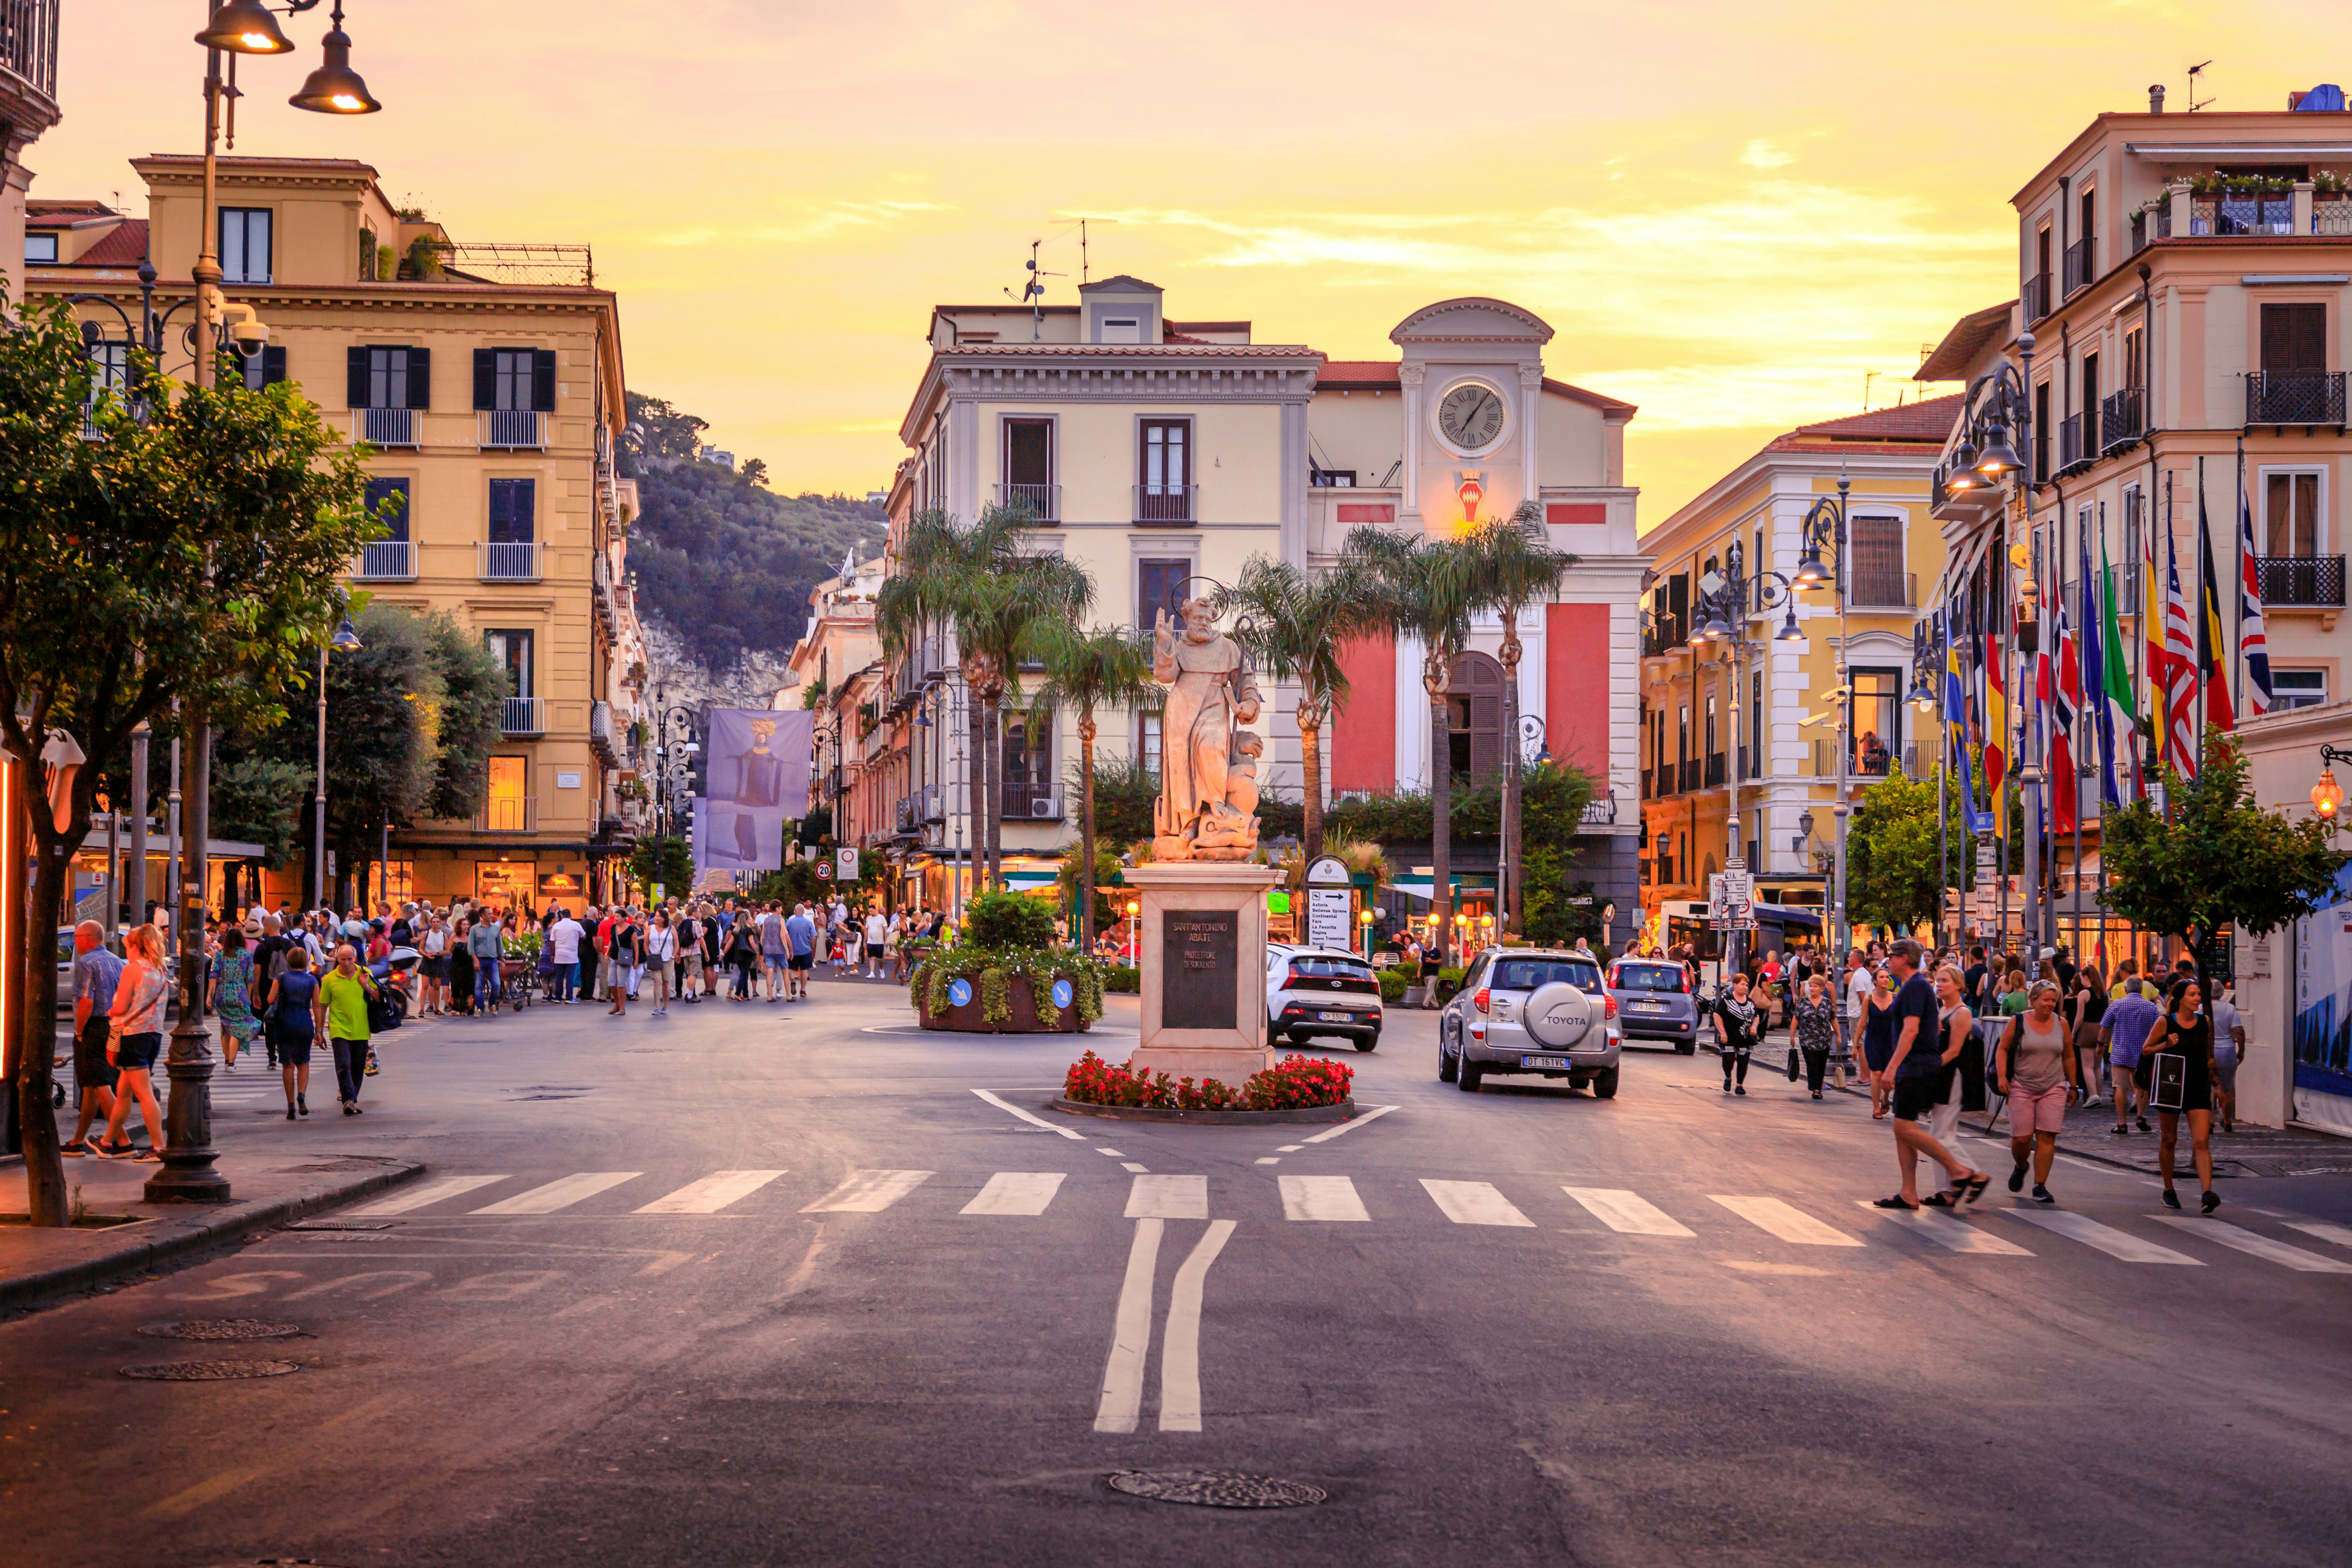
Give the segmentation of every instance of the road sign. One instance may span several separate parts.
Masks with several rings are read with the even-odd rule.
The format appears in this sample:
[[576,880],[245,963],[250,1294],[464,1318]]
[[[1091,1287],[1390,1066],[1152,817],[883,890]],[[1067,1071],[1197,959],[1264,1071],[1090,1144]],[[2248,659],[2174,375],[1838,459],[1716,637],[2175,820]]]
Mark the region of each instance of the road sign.
[[853,847],[836,848],[835,857],[836,879],[843,882],[856,882],[860,878],[860,860],[858,849]]
[[1306,940],[1309,946],[1344,952],[1352,950],[1350,921],[1352,910],[1352,892],[1345,884],[1338,887],[1310,886],[1307,890]]
[[1752,899],[1752,879],[1746,870],[1729,870],[1709,875],[1708,922],[1710,930],[1746,931],[1757,929]]
[[815,866],[815,876],[822,881],[831,881],[833,873],[833,867],[829,861],[818,860]]

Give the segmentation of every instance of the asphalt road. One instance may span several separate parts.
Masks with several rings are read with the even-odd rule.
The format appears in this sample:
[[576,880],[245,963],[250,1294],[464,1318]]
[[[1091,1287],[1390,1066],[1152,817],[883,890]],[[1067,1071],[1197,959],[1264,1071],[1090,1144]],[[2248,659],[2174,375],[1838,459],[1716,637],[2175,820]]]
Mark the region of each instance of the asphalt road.
[[[1075,1123],[1042,1109],[1072,1053],[1068,1040],[924,1035],[894,988],[821,980],[812,1005],[709,1005],[616,1022],[588,1006],[410,1026],[386,1041],[366,1117],[285,1121],[268,1081],[241,1071],[220,1092],[220,1137],[423,1156],[426,1178],[337,1218],[385,1229],[280,1231],[180,1272],[0,1326],[0,1537],[21,1563],[202,1564],[279,1556],[347,1564],[2170,1563],[2342,1564],[2352,1535],[2352,1178],[2236,1179],[2216,1219],[2164,1221],[2147,1177],[2067,1161],[2053,1181],[2063,1218],[2018,1209],[1998,1184],[1983,1213],[1927,1231],[1861,1206],[1894,1186],[1889,1138],[1857,1099],[1817,1102],[1759,1066],[1744,1100],[1723,1096],[1713,1059],[1630,1054],[1616,1100],[1501,1079],[1473,1097],[1435,1082],[1433,1015],[1397,1014],[1377,1055],[1349,1053],[1362,1105],[1395,1108],[1340,1130]],[[1321,1505],[1245,1512],[1146,1501],[1110,1489],[1110,1472],[1192,1467],[1252,1471],[1323,1488]],[[125,1364],[274,1355],[300,1363],[297,1374],[221,1384],[127,1381]],[[201,1317],[299,1323],[304,1338],[222,1348],[141,1337],[139,1326]],[[1133,1004],[1118,998],[1092,1043],[1114,1058],[1132,1045]]]

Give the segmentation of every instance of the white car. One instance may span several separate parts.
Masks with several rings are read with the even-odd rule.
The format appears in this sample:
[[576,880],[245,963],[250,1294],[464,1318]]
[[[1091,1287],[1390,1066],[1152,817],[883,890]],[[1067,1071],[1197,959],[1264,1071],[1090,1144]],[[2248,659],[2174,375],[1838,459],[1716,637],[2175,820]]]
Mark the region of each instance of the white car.
[[1361,956],[1345,951],[1274,944],[1268,947],[1266,986],[1269,1040],[1275,1045],[1297,1042],[1319,1036],[1349,1039],[1357,1050],[1370,1052],[1377,1047],[1384,1016],[1375,971]]

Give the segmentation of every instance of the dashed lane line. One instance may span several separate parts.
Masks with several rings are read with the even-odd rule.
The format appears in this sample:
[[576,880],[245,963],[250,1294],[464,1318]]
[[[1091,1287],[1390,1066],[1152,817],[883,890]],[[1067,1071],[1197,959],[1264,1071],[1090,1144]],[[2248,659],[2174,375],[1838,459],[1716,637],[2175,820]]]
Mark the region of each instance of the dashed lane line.
[[1055,1198],[1066,1173],[1000,1172],[993,1174],[977,1195],[959,1212],[968,1215],[1041,1215]]
[[1456,1224],[1535,1228],[1534,1224],[1490,1183],[1439,1180],[1422,1178],[1421,1184],[1448,1219]]
[[1199,1378],[1199,1341],[1206,1273],[1236,1226],[1234,1220],[1212,1221],[1199,1243],[1178,1270],[1173,1282],[1162,1352],[1159,1428],[1162,1431],[1199,1432],[1202,1428],[1202,1405]]
[[1675,1237],[1692,1237],[1696,1234],[1630,1190],[1562,1186],[1565,1193],[1612,1230],[1626,1234]]

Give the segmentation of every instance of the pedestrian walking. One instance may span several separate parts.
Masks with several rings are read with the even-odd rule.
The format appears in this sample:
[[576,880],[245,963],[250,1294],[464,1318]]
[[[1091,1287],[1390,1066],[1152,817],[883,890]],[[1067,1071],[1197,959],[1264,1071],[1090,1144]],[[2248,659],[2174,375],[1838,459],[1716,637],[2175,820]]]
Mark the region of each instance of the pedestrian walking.
[[2005,1022],[1995,1062],[1995,1087],[2008,1098],[2011,1127],[2011,1150],[2014,1165],[2007,1187],[2012,1194],[2022,1190],[2031,1159],[2034,1202],[2054,1203],[2047,1186],[2067,1106],[2083,1092],[2072,1033],[2058,1014],[2059,985],[2045,980],[2032,986],[2027,1010]]
[[702,921],[689,910],[682,915],[676,927],[676,940],[679,954],[678,968],[678,993],[687,1005],[696,1005],[700,998],[703,964]]
[[229,926],[220,935],[220,950],[211,964],[210,1006],[220,1024],[220,1044],[226,1068],[233,1071],[238,1052],[248,1045],[257,1026],[251,1005],[254,974],[253,958],[247,948],[247,933],[241,926]]
[[645,952],[647,974],[653,983],[656,993],[650,1016],[666,1016],[672,990],[673,967],[677,951],[677,936],[667,910],[656,909],[650,917],[645,931]]
[[450,955],[451,931],[446,920],[437,912],[429,915],[420,943],[420,968],[424,1014],[446,1016],[450,973]]
[[[108,1060],[117,1072],[114,1099],[104,1137],[95,1152],[102,1157],[159,1160],[165,1139],[162,1116],[152,1086],[152,1068],[162,1050],[163,1011],[171,990],[162,934],[154,925],[143,924],[131,928],[123,939],[127,958],[116,983],[110,1015]],[[126,1136],[127,1111],[135,1101],[150,1140],[146,1149],[135,1147]]]
[[1874,1120],[1885,1120],[1891,1112],[1891,1097],[1884,1077],[1893,1058],[1897,1026],[1895,1012],[1898,993],[1890,966],[1883,964],[1873,970],[1864,970],[1871,979],[1871,989],[1864,995],[1861,1034],[1864,1067],[1871,1088]]
[[699,925],[702,963],[702,988],[704,996],[716,996],[722,971],[722,949],[731,920],[727,911],[719,910],[707,901],[703,905]]
[[1880,1079],[1890,1095],[1900,1185],[1897,1194],[1875,1202],[1880,1208],[1915,1210],[1921,1205],[1917,1187],[1916,1159],[1924,1153],[1944,1170],[1966,1201],[1975,1202],[1990,1185],[1989,1176],[1964,1164],[1920,1122],[1944,1100],[1952,1066],[1973,1021],[1962,997],[1962,973],[1947,966],[1932,982],[1917,971],[1920,944],[1906,938],[1893,944],[1888,960],[1898,984],[1892,1017],[1895,1029],[1895,1047]]
[[348,943],[336,949],[334,967],[321,978],[313,1003],[313,1026],[327,1032],[344,1115],[361,1114],[360,1095],[366,1072],[368,1049],[371,1037],[368,1002],[380,994],[373,975],[359,967],[356,951]]
[[2146,1053],[2158,1123],[2158,1171],[2162,1184],[2161,1200],[2169,1209],[2182,1206],[2174,1189],[2175,1158],[2179,1124],[2185,1114],[2190,1128],[2193,1163],[2201,1191],[2201,1213],[2210,1215],[2221,1204],[2213,1189],[2210,1137],[2215,1072],[2213,1020],[2202,1010],[2202,988],[2196,979],[2184,977],[2174,980],[2165,1014],[2147,1039]]
[[545,933],[552,962],[553,999],[565,1005],[578,1005],[574,990],[580,972],[585,928],[558,909],[557,918],[552,919]]
[[1717,1041],[1724,1075],[1723,1091],[1745,1097],[1745,1079],[1758,1035],[1758,1007],[1751,995],[1748,975],[1735,973],[1729,990],[1717,999],[1715,1010]]
[[287,952],[287,969],[274,987],[270,1023],[278,1049],[289,1121],[308,1115],[307,1089],[316,1030],[314,1009],[317,999],[319,977],[310,971],[308,949],[298,946]]
[[2101,1079],[2100,1066],[2104,1058],[2099,1034],[2110,1001],[2100,968],[2095,964],[2077,969],[2065,1012],[2077,1059],[2077,1079],[2083,1087],[2084,1096],[2081,1102],[2084,1109],[2096,1108],[2104,1103],[2098,1090]]
[[2137,1131],[2149,1131],[2145,1077],[2142,1068],[2145,1042],[2160,1019],[2161,1011],[2147,983],[2135,973],[2127,979],[2123,995],[2110,1001],[2102,1021],[2101,1040],[2108,1048],[2111,1085],[2116,1117],[2112,1135],[2128,1135],[2135,1110]]
[[86,1137],[94,1120],[102,1130],[111,1122],[118,1074],[108,1057],[111,1009],[124,962],[103,946],[104,930],[97,921],[79,921],[73,935],[72,996],[74,1028],[73,1061],[79,1111],[73,1136],[62,1145],[63,1154],[79,1158],[92,1152]]
[[2245,1031],[2240,1013],[2231,1000],[2221,994],[2218,987],[2208,1009],[2213,1025],[2214,1068],[2214,1108],[2224,1133],[2234,1133],[2235,1078],[2245,1042]]
[[1791,1008],[1796,1048],[1801,1053],[1808,1088],[1814,1101],[1823,1100],[1823,1086],[1831,1055],[1842,1047],[1844,1037],[1838,1000],[1831,994],[1826,981],[1820,975],[1808,975]]
[[863,943],[866,964],[866,977],[872,979],[884,977],[889,956],[889,923],[879,906],[872,906],[867,910],[863,924]]
[[804,1001],[809,999],[808,990],[817,934],[806,903],[798,903],[784,927],[790,947],[790,999]]
[[752,999],[753,981],[760,963],[757,931],[750,921],[739,918],[732,924],[727,940],[726,961],[733,973],[730,992],[730,1000],[748,1003]]
[[478,1010],[484,1014],[496,1014],[503,991],[502,960],[504,946],[504,934],[499,911],[493,908],[480,911],[468,934],[468,948],[475,960],[475,990]]
[[448,956],[449,1007],[459,1016],[473,1015],[476,983],[476,958],[470,948],[471,921],[460,917],[452,924]]
[[631,909],[616,909],[614,924],[611,930],[610,970],[606,977],[606,988],[611,1000],[610,1016],[625,1017],[625,1004],[630,999],[635,984],[635,976],[643,938]]
[[789,946],[784,934],[782,914],[775,903],[771,902],[762,906],[757,918],[761,966],[767,1003],[780,1004],[789,982]]

